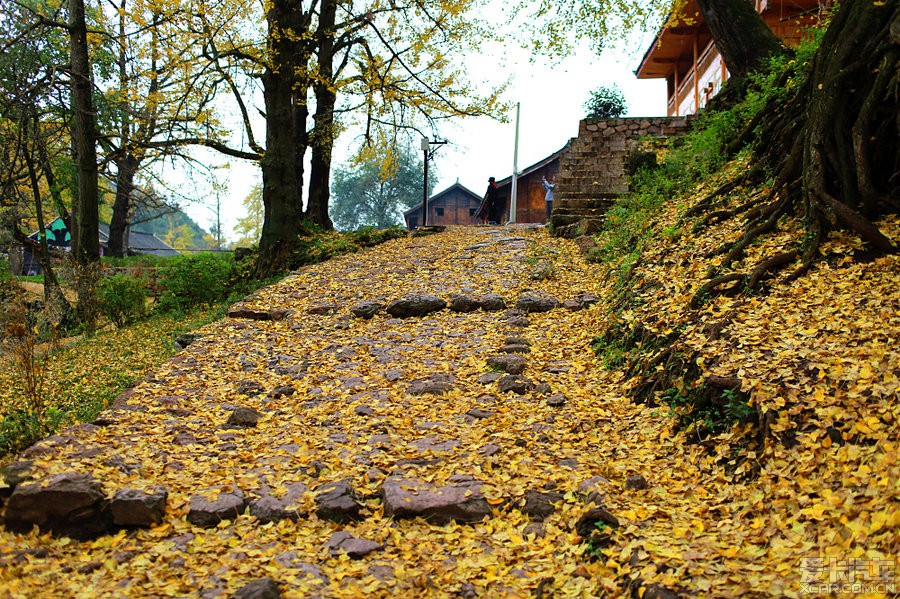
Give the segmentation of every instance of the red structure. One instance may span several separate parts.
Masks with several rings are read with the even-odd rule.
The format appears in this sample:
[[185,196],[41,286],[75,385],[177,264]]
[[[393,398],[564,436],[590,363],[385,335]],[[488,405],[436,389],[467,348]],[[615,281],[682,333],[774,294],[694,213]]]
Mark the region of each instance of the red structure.
[[[559,169],[560,157],[568,147],[568,143],[564,147],[538,162],[522,170],[517,179],[517,200],[516,223],[542,223],[546,221],[546,214],[545,191],[542,185],[542,178],[545,177],[549,180],[555,177]],[[506,215],[510,205],[511,186],[512,180],[511,176],[497,182],[500,194],[505,203]]]
[[[696,113],[708,103],[711,98],[717,94],[728,77],[728,72],[708,30],[695,0],[690,0],[678,24],[664,28],[657,36],[645,55],[635,74],[641,79],[665,78],[667,82],[668,116],[683,116]],[[777,36],[790,46],[794,46],[802,40],[806,29],[818,23],[821,11],[825,5],[818,0],[755,0],[756,9]]]

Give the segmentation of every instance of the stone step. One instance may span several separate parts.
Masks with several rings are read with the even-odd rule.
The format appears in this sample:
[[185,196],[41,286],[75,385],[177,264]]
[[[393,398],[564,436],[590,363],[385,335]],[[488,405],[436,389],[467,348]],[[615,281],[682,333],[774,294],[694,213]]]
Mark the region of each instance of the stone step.
[[580,218],[572,222],[565,222],[563,218],[551,219],[553,226],[553,233],[555,236],[573,239],[585,235],[597,232],[602,228],[603,220],[599,218]]
[[596,199],[597,198],[585,199],[572,199],[567,198],[561,199],[558,205],[559,209],[565,209],[574,212],[586,210],[606,210],[613,204],[612,200]]
[[587,167],[569,170],[565,174],[565,176],[576,177],[589,177],[604,176],[618,178],[625,178],[625,169],[626,164],[624,160],[617,162],[613,161],[607,162],[601,165],[593,167]]
[[560,185],[561,189],[558,193],[557,197],[564,198],[568,197],[579,198],[604,198],[617,197],[626,193],[630,190],[629,186],[622,182],[612,182],[604,184],[592,182],[577,186],[566,186]]
[[556,214],[581,218],[601,218],[608,212],[608,208],[601,208],[581,210],[570,210],[563,208],[558,209],[554,208],[553,214]]
[[560,201],[573,200],[609,200],[614,199],[623,194],[619,193],[608,192],[602,192],[596,189],[590,189],[574,190],[570,189],[559,193],[555,198]]
[[578,222],[584,218],[579,215],[559,214],[554,210],[551,216],[551,222],[554,228],[557,229]]
[[595,171],[588,171],[577,173],[572,173],[556,178],[560,182],[567,181],[576,182],[580,182],[584,181],[589,182],[601,180],[618,181],[627,181],[626,177],[620,172],[605,170],[597,170]]
[[595,181],[599,180],[622,181],[628,180],[624,174],[624,164],[620,170],[610,169],[599,169],[574,173],[569,173],[561,177],[557,177],[558,181]]
[[618,195],[626,192],[630,189],[628,183],[624,181],[615,181],[603,178],[599,179],[576,181],[567,183],[559,179],[559,188],[556,195],[560,197],[584,197],[584,194],[590,194],[596,197],[606,197]]

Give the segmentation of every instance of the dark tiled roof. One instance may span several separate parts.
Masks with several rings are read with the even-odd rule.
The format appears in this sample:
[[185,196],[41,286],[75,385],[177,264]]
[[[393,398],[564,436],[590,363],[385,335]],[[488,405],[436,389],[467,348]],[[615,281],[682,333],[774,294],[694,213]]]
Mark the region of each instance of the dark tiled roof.
[[[457,182],[444,190],[429,197],[429,204],[447,194],[455,189],[459,189],[464,193],[468,195],[473,199],[480,202],[483,197],[463,185]],[[422,203],[420,202],[403,213],[406,216],[414,212],[422,210]]]

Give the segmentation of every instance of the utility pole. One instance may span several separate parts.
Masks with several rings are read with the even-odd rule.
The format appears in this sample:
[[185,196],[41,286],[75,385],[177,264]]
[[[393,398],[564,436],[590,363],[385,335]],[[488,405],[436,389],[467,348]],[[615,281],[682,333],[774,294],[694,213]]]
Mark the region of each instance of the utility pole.
[[428,136],[422,138],[421,143],[421,148],[423,152],[424,170],[423,195],[423,208],[422,227],[427,226],[428,208],[428,197],[429,193],[428,188],[428,151],[430,142]]
[[514,160],[512,177],[511,182],[510,205],[510,211],[508,224],[513,224],[516,222],[517,204],[517,182],[518,170],[517,163],[519,139],[519,127],[520,103],[517,102],[516,111],[515,137],[514,148]]
[[217,192],[216,199],[215,217],[216,219],[215,223],[216,235],[216,247],[217,251],[221,251],[222,241],[221,214],[221,197]]

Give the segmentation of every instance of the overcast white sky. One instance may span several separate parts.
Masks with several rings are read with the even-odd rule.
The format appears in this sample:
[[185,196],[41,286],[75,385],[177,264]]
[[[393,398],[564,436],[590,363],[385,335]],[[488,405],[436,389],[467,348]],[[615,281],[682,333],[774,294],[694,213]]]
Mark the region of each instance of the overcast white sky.
[[[578,124],[584,115],[584,104],[591,91],[602,85],[617,84],[624,93],[628,107],[627,116],[660,116],[665,114],[665,81],[637,80],[633,73],[639,59],[609,52],[599,59],[587,49],[557,64],[549,64],[546,60],[532,65],[525,56],[512,66],[513,79],[509,89],[508,100],[520,103],[518,167],[519,171],[559,150],[571,138],[577,135]],[[515,112],[513,108],[509,123],[500,123],[490,119],[461,120],[452,127],[446,127],[443,133],[452,144],[439,149],[434,158],[440,177],[437,192],[458,181],[480,194],[486,186],[489,175],[499,179],[511,175],[513,168],[513,153],[515,142]]]
[[[665,116],[665,82],[661,80],[637,80],[633,73],[647,45],[635,40],[630,53],[624,50],[608,50],[599,58],[585,46],[562,61],[539,60],[531,63],[527,54],[516,46],[504,49],[502,56],[473,56],[470,67],[476,80],[485,74],[501,82],[510,77],[507,100],[521,103],[518,165],[520,170],[555,152],[577,133],[579,120],[585,115],[583,106],[591,91],[601,85],[617,84],[624,93],[628,107],[627,116]],[[488,118],[460,119],[450,124],[444,123],[439,134],[450,143],[437,150],[432,163],[436,168],[439,178],[436,192],[458,181],[480,194],[486,186],[488,177],[504,178],[512,174],[515,127],[513,109],[506,124]],[[230,239],[237,219],[244,215],[241,202],[255,182],[260,181],[257,165],[231,160],[229,169],[218,170],[221,179],[227,179],[228,191],[222,199],[223,230]],[[185,211],[204,228],[209,228],[214,219],[212,211],[207,204],[185,204]],[[349,139],[338,141],[335,153],[336,166],[347,158]]]

